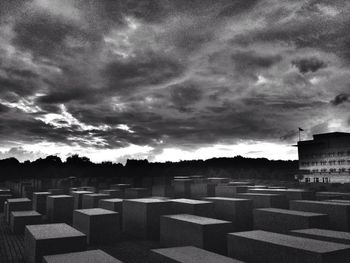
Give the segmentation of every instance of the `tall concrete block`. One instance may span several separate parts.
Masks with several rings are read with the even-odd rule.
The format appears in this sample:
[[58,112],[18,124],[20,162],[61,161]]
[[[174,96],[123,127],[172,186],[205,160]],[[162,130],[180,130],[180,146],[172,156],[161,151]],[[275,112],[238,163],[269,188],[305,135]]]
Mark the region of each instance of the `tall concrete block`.
[[214,212],[214,206],[213,202],[209,201],[200,200],[186,199],[172,199],[171,202],[172,210],[172,214],[189,214],[206,217],[212,217],[215,215]]
[[11,231],[16,234],[23,234],[26,225],[32,225],[41,224],[42,222],[42,215],[39,213],[35,211],[18,211],[14,212],[11,212],[10,219],[10,223]]
[[46,213],[48,221],[52,223],[64,223],[71,224],[72,222],[73,209],[74,205],[74,200],[72,196],[66,195],[53,195],[47,197],[47,208]]
[[52,196],[53,195],[65,195],[65,190],[63,189],[48,189],[48,192],[50,192]]
[[74,209],[81,209],[82,207],[82,202],[84,193],[85,194],[93,194],[93,192],[89,191],[74,191],[73,190],[72,195],[74,199]]
[[125,191],[124,197],[127,199],[136,199],[149,197],[153,194],[151,194],[151,190],[147,188],[126,188]]
[[33,195],[33,209],[41,214],[46,214],[47,199],[47,195],[48,196],[52,194],[49,192],[34,192]]
[[174,197],[174,190],[173,186],[169,185],[153,185],[152,188],[152,196],[156,196],[172,198]]
[[98,208],[98,204],[99,200],[103,199],[107,199],[111,198],[108,194],[94,193],[92,194],[83,194],[82,199],[82,207],[83,209],[94,208]]
[[327,214],[329,219],[329,225],[330,229],[342,231],[350,231],[350,204],[344,203],[329,202],[321,201],[296,200],[295,200],[290,202],[290,209],[295,210]]
[[113,189],[125,191],[125,189],[130,188],[131,186],[131,184],[112,184],[111,186],[110,184],[110,189]]
[[10,223],[10,218],[11,212],[16,211],[25,211],[32,210],[32,202],[30,199],[26,198],[10,198],[12,199],[7,199],[6,212],[6,222],[9,223]]
[[191,184],[193,183],[193,179],[175,179],[173,180],[174,194],[175,198],[190,198],[191,194]]
[[88,191],[94,193],[96,192],[96,187],[92,186],[80,186],[82,187],[78,187],[78,191]]
[[122,263],[122,261],[120,261],[111,256],[105,252],[101,250],[87,250],[89,251],[78,252],[68,253],[48,256],[44,256],[43,259],[43,263],[84,263],[88,262],[101,263]]
[[215,195],[215,190],[216,184],[212,183],[209,183],[195,182],[190,185],[190,194],[191,198],[200,199],[206,197],[216,196]]
[[350,246],[347,245],[304,238],[281,234],[257,230],[255,231],[241,232],[228,234],[228,252],[229,256],[243,261],[255,263],[265,262],[274,263],[296,263],[294,262],[303,263],[333,263],[331,262],[343,263],[347,262],[350,255]]
[[171,204],[169,201],[153,199],[145,199],[133,199],[123,201],[123,221],[123,231],[133,236],[146,239],[150,238],[153,239],[159,239],[160,217],[162,215],[171,214]]
[[345,244],[350,245],[350,233],[348,232],[330,230],[315,228],[312,228],[308,229],[304,229],[294,230],[289,233],[292,235],[299,236],[301,237],[315,239],[319,240],[332,242]]
[[104,194],[108,194],[111,198],[124,198],[124,191],[122,190],[110,189],[106,189],[104,190],[100,190],[100,193]]
[[226,221],[186,214],[180,214],[178,215],[166,215],[161,217],[160,226],[160,241],[161,245],[166,247],[181,246],[194,246],[218,253],[225,254],[227,249],[226,242],[226,234],[232,231],[232,222]]
[[231,221],[233,225],[233,230],[238,231],[251,230],[253,225],[253,216],[252,212],[253,208],[253,204],[251,200],[247,199],[232,198],[220,197],[209,197],[204,200],[210,201],[214,203],[214,207],[215,217],[219,219],[224,220]]
[[208,180],[208,181],[212,183],[221,184],[226,184],[230,182],[230,178],[224,177],[210,177],[206,179]]
[[240,198],[249,199],[253,201],[253,207],[256,208],[280,208],[284,209],[289,207],[287,199],[285,195],[275,194],[255,193],[240,193],[242,194],[237,194],[236,198]]
[[108,210],[117,212],[121,214],[122,216],[122,209],[123,199],[113,198],[115,199],[103,199],[99,200],[99,208],[102,208]]
[[227,197],[231,198],[236,196],[237,194],[242,193],[246,193],[248,188],[247,186],[233,185],[224,185],[220,184],[216,186],[215,191],[215,196],[220,197]]
[[71,227],[66,224],[46,224],[42,225],[29,225],[25,227],[24,248],[24,253],[27,263],[41,263],[43,260],[43,256],[50,255],[73,252],[86,250],[86,235],[75,229]]
[[288,202],[292,200],[315,200],[315,193],[312,191],[301,189],[262,189],[258,188],[260,189],[248,189],[248,192],[251,193],[263,193],[278,194],[285,195],[288,201]]
[[307,212],[300,211],[296,211],[284,209],[272,208],[263,208],[261,209],[256,209],[253,211],[254,217],[254,229],[264,230],[274,232],[287,233],[291,230],[309,228],[328,228],[328,215],[324,214]]
[[202,249],[192,246],[186,246],[182,247],[177,247],[157,249],[151,249],[151,262],[154,263],[244,263],[241,261],[237,260],[218,254]]
[[88,209],[74,210],[73,221],[73,227],[85,234],[86,234],[88,244],[104,244],[115,243],[120,239],[121,235],[121,229],[120,214],[116,212],[104,209],[98,208]]
[[0,211],[3,211],[4,209],[4,204],[6,200],[12,198],[12,195],[10,194],[1,194],[0,197]]

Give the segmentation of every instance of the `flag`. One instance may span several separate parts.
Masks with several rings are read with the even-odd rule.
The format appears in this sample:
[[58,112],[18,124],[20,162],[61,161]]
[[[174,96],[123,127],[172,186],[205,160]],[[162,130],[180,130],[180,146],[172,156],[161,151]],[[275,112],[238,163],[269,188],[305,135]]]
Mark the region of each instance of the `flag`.
[[299,127],[299,129],[298,127],[299,131],[305,131],[303,129]]

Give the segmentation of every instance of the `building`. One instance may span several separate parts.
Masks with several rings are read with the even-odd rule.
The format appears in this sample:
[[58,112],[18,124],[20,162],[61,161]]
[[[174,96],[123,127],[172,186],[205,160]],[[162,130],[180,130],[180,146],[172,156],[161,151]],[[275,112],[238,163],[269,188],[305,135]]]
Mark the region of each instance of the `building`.
[[334,132],[332,133],[318,134],[313,136],[313,140],[299,141],[297,145],[298,146],[299,166],[302,176],[301,181],[308,182],[322,182],[326,183],[331,182],[350,182],[350,133],[338,132]]

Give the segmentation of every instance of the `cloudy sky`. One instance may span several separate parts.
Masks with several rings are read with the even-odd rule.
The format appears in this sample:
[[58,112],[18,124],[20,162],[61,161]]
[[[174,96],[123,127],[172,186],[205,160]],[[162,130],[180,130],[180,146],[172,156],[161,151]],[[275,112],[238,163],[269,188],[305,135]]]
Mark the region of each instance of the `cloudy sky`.
[[241,155],[249,157],[266,157],[272,159],[297,159],[296,149],[290,146],[297,140],[298,127],[304,128],[303,138],[310,138],[312,134],[333,131],[350,131],[350,4],[348,0],[119,0],[0,0],[0,159],[13,156],[20,160],[33,159],[50,154],[57,154],[63,158],[74,153],[87,156],[97,162],[107,160],[124,162],[127,158],[147,158],[152,161],[179,160]]

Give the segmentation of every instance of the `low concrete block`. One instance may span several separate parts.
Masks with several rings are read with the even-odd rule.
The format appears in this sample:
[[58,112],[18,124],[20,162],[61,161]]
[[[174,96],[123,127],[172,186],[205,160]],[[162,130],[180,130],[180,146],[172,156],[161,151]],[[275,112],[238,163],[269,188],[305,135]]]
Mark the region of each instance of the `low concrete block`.
[[241,261],[237,260],[208,251],[196,247],[190,246],[185,246],[183,247],[175,247],[169,248],[155,249],[151,250],[151,262],[154,263],[244,263]]
[[172,214],[190,214],[199,216],[210,217],[214,217],[214,203],[210,201],[199,200],[187,199],[172,199],[171,202],[172,210]]
[[10,223],[10,216],[11,212],[16,211],[25,211],[32,210],[32,202],[30,199],[26,198],[9,198],[11,199],[7,199],[6,212],[6,222],[9,223]]
[[43,260],[43,256],[50,255],[73,252],[86,250],[86,235],[79,231],[73,228],[66,224],[44,224],[42,225],[28,225],[25,227],[24,248],[24,252],[25,258],[28,263],[41,263]]
[[0,197],[0,211],[3,211],[4,209],[4,204],[6,200],[12,198],[12,195],[10,194],[1,194]]
[[285,195],[275,194],[255,193],[240,193],[242,194],[237,194],[236,198],[240,198],[249,199],[253,201],[253,207],[256,208],[280,208],[284,209],[288,208],[288,203],[287,199]]
[[345,244],[350,245],[350,234],[349,232],[337,231],[323,229],[315,228],[312,228],[308,229],[304,229],[294,230],[290,232],[293,235],[308,238],[326,241]]
[[191,198],[200,199],[206,197],[216,196],[215,195],[215,190],[216,184],[214,183],[204,183],[198,182],[190,185],[190,194]]
[[84,193],[85,194],[93,194],[93,192],[89,191],[74,191],[73,190],[72,195],[74,199],[74,209],[81,209],[82,207],[82,202]]
[[126,188],[125,191],[124,197],[127,199],[134,199],[150,197],[152,194],[151,195],[151,190],[147,188]]
[[256,263],[254,262],[285,263],[311,263],[330,263],[332,262],[343,263],[347,262],[350,255],[350,246],[347,245],[304,238],[258,230],[254,231],[232,233],[228,234],[228,253],[230,257],[249,262]]
[[34,192],[33,195],[33,209],[41,214],[46,214],[47,199],[48,198],[46,197],[51,195],[51,192]]
[[164,200],[155,199],[149,198],[140,199],[123,200],[123,231],[133,236],[145,239],[159,239],[160,217],[162,215],[171,214],[171,202]]
[[46,212],[47,218],[50,223],[64,223],[71,224],[72,222],[72,217],[74,204],[74,200],[72,196],[66,195],[52,195],[47,197],[47,208]]
[[43,263],[85,263],[89,262],[94,263],[122,263],[122,261],[120,261],[111,256],[105,252],[101,250],[89,250],[87,251],[70,253],[46,256],[43,257]]
[[124,198],[124,191],[120,190],[112,189],[107,189],[103,190],[100,190],[100,193],[104,194],[108,194],[111,198]]
[[94,208],[98,208],[98,204],[99,200],[103,199],[107,199],[111,198],[108,194],[94,193],[92,194],[83,194],[82,199],[82,208],[85,209]]
[[113,243],[117,242],[120,238],[121,234],[121,229],[120,214],[116,212],[104,209],[98,208],[88,209],[74,210],[73,223],[73,227],[87,235],[87,240],[88,244],[106,244]]
[[236,196],[237,194],[242,193],[246,193],[248,188],[247,186],[233,185],[224,185],[220,184],[222,185],[217,185],[215,189],[215,196],[220,197],[227,197],[231,198]]
[[223,254],[226,254],[227,247],[226,242],[226,234],[232,231],[232,222],[226,221],[186,214],[180,214],[178,215],[166,215],[161,217],[160,224],[160,241],[161,245],[166,247],[181,246],[193,246],[205,249],[211,251]]
[[214,203],[214,207],[215,217],[219,219],[224,220],[231,221],[233,225],[233,231],[238,231],[251,230],[253,226],[253,213],[252,215],[253,205],[252,200],[246,199],[233,198],[219,197],[209,197],[204,200],[210,201]]
[[328,215],[324,214],[307,212],[300,211],[296,211],[284,209],[272,208],[263,208],[261,209],[256,209],[253,211],[254,219],[254,229],[264,230],[274,232],[287,233],[291,230],[309,228],[328,228]]
[[42,215],[39,213],[35,211],[14,211],[16,212],[11,212],[10,219],[10,223],[11,231],[16,234],[23,234],[26,225],[32,225],[41,224],[42,222]]
[[295,200],[290,202],[290,209],[294,210],[321,213],[327,214],[329,219],[329,225],[330,229],[334,230],[345,231],[350,231],[350,203],[341,203],[321,201],[296,200]]
[[319,200],[335,199],[339,199],[350,200],[350,193],[338,192],[316,192],[316,199]]

